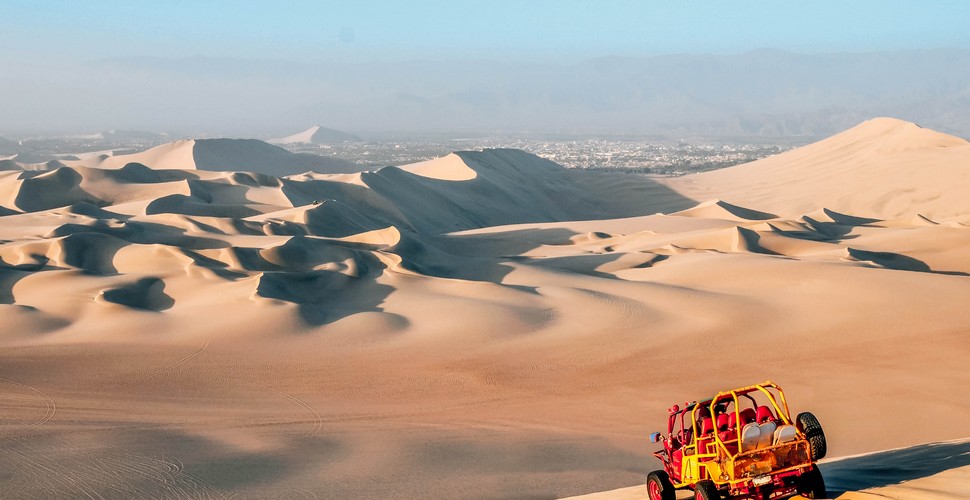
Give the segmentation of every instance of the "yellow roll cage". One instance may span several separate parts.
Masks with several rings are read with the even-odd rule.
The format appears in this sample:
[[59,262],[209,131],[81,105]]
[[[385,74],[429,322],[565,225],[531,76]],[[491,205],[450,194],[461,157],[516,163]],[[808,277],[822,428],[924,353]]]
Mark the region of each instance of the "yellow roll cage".
[[[713,434],[714,453],[703,453],[698,449],[699,427],[698,417],[701,408],[706,408],[711,416],[715,416],[715,405],[729,400],[734,402],[735,421],[741,422],[739,397],[754,392],[764,394],[778,416],[787,425],[794,425],[783,389],[769,379],[762,383],[720,392],[710,399],[695,403],[690,411],[691,416],[692,434],[691,442],[683,446],[683,458],[681,464],[681,481],[673,486],[679,488],[691,485],[702,479],[711,479],[716,485],[729,484],[733,486],[751,479],[751,470],[762,470],[768,464],[778,464],[778,460],[771,455],[779,452],[796,453],[796,463],[789,463],[779,468],[771,467],[770,472],[779,473],[810,466],[812,462],[807,458],[808,442],[801,430],[796,431],[798,438],[792,442],[749,451],[741,452],[741,432],[736,432],[738,451],[732,454],[716,430]],[[772,389],[777,393],[777,397],[768,390]]]

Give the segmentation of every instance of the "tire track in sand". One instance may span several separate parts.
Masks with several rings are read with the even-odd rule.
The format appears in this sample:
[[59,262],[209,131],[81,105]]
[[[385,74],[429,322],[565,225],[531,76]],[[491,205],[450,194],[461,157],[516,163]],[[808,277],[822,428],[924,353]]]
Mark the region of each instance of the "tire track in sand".
[[57,409],[55,401],[47,394],[33,386],[4,378],[0,378],[0,382],[10,384],[27,390],[39,396],[44,400],[46,407],[44,416],[40,419],[34,422],[29,423],[28,425],[35,426],[40,426],[45,424],[53,418]]
[[178,359],[173,362],[151,371],[134,376],[124,382],[111,385],[103,386],[97,391],[101,392],[112,389],[116,389],[154,378],[164,373],[175,369],[185,364],[200,355],[209,346],[210,340],[205,340],[202,345],[190,353]]
[[30,439],[17,439],[0,445],[0,461],[21,480],[5,484],[4,496],[34,498],[64,497],[97,500],[109,498],[153,498],[204,499],[225,497],[218,490],[199,478],[187,473],[180,461],[137,454],[109,444],[93,450],[78,447],[58,438],[38,443]]
[[296,404],[305,410],[311,415],[310,419],[311,429],[303,434],[308,437],[318,435],[323,429],[324,420],[320,413],[311,405],[309,403],[302,399],[279,389],[266,387],[265,388]]

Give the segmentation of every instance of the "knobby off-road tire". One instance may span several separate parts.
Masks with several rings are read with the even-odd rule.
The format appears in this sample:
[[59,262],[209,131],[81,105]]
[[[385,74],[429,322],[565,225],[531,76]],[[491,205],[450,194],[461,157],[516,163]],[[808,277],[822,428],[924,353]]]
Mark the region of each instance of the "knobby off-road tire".
[[668,475],[665,471],[654,471],[648,474],[646,486],[649,500],[675,500],[676,496],[674,487]]
[[721,495],[714,483],[709,480],[702,480],[695,484],[695,500],[721,500]]
[[803,496],[814,499],[819,499],[826,498],[826,489],[824,481],[820,471],[817,466],[813,466],[811,471],[799,477],[796,485],[798,493]]
[[821,426],[816,417],[811,412],[803,412],[798,415],[796,419],[797,426],[806,436],[810,445],[810,452],[812,461],[816,461],[822,459],[826,455],[827,447],[825,436]]

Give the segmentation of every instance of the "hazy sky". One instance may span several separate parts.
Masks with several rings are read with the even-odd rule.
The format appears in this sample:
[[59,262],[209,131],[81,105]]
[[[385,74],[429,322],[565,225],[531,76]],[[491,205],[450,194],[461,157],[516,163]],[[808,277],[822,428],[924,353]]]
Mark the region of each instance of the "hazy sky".
[[52,60],[79,60],[129,56],[187,57],[195,56],[283,59],[310,62],[341,60],[377,61],[479,57],[506,60],[554,59],[571,60],[611,55],[651,55],[669,53],[730,53],[771,47],[799,52],[891,50],[905,48],[970,48],[970,2],[965,0],[703,1],[540,0],[278,1],[215,0],[75,1],[0,0],[2,59],[46,58]]
[[[887,56],[882,52],[916,49],[970,49],[970,0],[627,1],[615,0],[458,0],[330,1],[160,0],[0,0],[0,134],[91,132],[116,128],[199,134],[264,134],[290,132],[316,124],[353,131],[468,130],[520,130],[651,129],[644,124],[737,120],[751,114],[783,117],[791,113],[843,113],[846,121],[885,110],[885,102],[923,113],[931,105],[952,115],[968,84],[963,70],[952,62],[970,55],[943,53]],[[763,48],[820,56],[810,59],[744,53]],[[830,53],[866,53],[862,59],[824,59]],[[956,115],[941,123],[960,131],[969,126]],[[666,60],[663,54],[696,54]]]

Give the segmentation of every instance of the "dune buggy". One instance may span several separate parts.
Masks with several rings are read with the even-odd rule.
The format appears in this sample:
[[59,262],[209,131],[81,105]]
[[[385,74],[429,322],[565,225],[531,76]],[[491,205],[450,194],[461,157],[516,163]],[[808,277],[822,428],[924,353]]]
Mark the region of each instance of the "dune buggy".
[[651,442],[662,442],[663,449],[653,454],[662,461],[663,470],[653,471],[647,477],[647,491],[649,500],[674,500],[676,489],[693,489],[696,500],[733,499],[767,500],[788,498],[797,494],[812,498],[824,498],[826,493],[824,481],[816,464],[826,453],[825,437],[819,422],[812,413],[804,412],[792,420],[782,388],[767,380],[763,383],[722,392],[709,399],[669,408],[667,435],[657,432],[651,434]]

